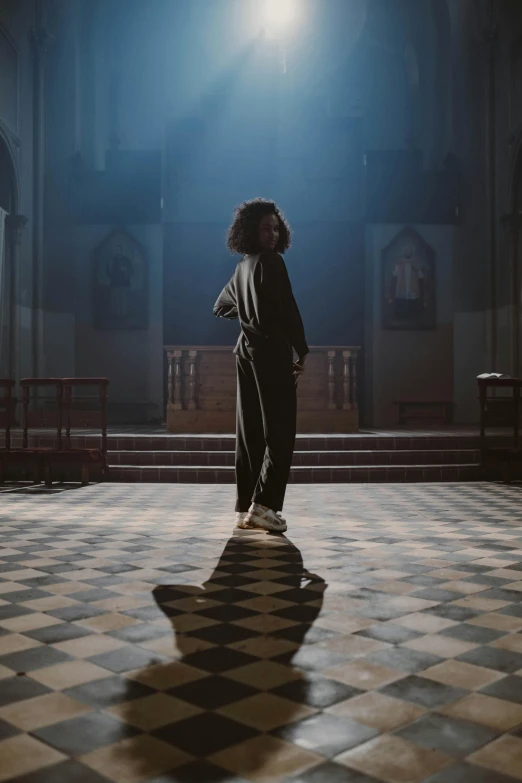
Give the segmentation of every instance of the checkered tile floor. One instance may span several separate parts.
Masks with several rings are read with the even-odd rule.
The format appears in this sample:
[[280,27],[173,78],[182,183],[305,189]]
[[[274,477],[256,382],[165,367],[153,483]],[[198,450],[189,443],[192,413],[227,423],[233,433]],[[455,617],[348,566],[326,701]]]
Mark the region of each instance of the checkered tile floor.
[[507,783],[522,779],[522,489],[491,485],[322,485],[291,487],[285,511],[290,524],[287,538],[233,529],[233,487],[219,486],[106,484],[49,495],[0,494],[0,781],[23,783],[190,783],[275,783],[279,781],[298,783]]

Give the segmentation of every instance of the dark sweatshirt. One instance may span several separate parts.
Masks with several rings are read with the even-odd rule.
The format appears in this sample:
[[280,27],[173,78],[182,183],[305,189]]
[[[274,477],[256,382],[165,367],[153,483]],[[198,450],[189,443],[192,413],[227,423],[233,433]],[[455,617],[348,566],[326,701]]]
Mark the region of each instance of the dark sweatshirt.
[[232,277],[219,296],[213,311],[215,316],[240,320],[241,331],[234,353],[245,359],[252,359],[259,350],[269,350],[291,354],[294,348],[300,359],[309,352],[302,321],[292,290],[287,270],[282,256],[275,252],[269,252],[258,255],[246,255],[240,260]]

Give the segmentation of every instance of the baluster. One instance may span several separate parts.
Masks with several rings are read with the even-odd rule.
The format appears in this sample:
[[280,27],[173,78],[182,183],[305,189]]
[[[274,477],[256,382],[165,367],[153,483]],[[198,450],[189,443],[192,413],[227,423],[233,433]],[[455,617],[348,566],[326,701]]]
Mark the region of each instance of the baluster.
[[181,365],[182,351],[174,351],[174,391],[173,406],[175,410],[182,410],[182,384]]
[[351,350],[343,350],[343,355],[343,410],[352,410],[351,395],[351,358],[352,354]]
[[107,466],[107,409],[108,387],[108,381],[104,381],[100,386],[99,392],[101,411],[101,423],[102,445],[103,467],[103,473],[105,473]]
[[56,386],[57,417],[57,421],[56,425],[57,429],[57,445],[59,451],[62,447],[62,426],[63,404],[63,386],[61,381],[59,381]]
[[173,403],[173,361],[174,357],[172,352],[168,351],[167,353],[168,369],[168,402],[169,408]]
[[351,401],[353,410],[358,410],[357,377],[357,361],[358,353],[355,349],[352,354],[351,369],[351,377],[352,381],[351,386]]
[[71,416],[72,394],[72,388],[70,384],[65,384],[64,389],[64,401],[66,422],[65,443],[65,448],[70,450],[71,446]]
[[188,404],[187,406],[189,410],[196,410],[196,363],[198,352],[197,350],[189,350],[189,387]]
[[334,365],[336,353],[335,351],[328,351],[328,409],[333,410],[336,408],[335,397],[335,365]]
[[25,385],[22,388],[23,419],[23,434],[22,447],[26,450],[28,447],[28,422],[29,410],[28,412],[29,405],[30,391],[29,386]]
[[11,426],[12,422],[13,406],[12,387],[9,383],[5,388],[4,398],[6,402],[6,412],[5,441],[5,446],[6,450],[10,450],[11,446]]
[[181,369],[181,364],[182,350],[168,351],[168,400],[170,409],[178,410],[182,410],[181,392],[182,388]]

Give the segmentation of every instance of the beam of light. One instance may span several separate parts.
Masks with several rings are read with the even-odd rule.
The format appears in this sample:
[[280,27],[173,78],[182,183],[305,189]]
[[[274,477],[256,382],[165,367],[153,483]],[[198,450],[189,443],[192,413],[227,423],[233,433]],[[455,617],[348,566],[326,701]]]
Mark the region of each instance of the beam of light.
[[295,20],[297,15],[297,0],[265,0],[264,9],[264,21],[268,29],[276,33],[281,33],[288,29]]

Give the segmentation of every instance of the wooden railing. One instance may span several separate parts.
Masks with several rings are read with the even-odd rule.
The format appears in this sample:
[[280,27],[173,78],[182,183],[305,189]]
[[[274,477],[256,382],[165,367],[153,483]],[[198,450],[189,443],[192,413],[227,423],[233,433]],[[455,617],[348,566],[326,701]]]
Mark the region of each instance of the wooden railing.
[[[167,428],[169,432],[185,433],[229,433],[235,430],[236,381],[235,358],[231,346],[172,346],[165,346],[168,365]],[[311,433],[354,432],[358,430],[358,408],[357,363],[360,348],[353,346],[311,346],[306,371],[300,379],[298,393],[298,431]]]

